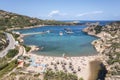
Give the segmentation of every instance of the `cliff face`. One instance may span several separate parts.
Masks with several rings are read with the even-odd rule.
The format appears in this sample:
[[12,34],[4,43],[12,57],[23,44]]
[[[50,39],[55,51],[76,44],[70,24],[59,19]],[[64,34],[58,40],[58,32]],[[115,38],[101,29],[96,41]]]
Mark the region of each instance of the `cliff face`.
[[[120,79],[120,22],[114,22],[110,24],[102,27],[100,29],[96,28],[98,27],[98,25],[94,26],[95,25],[91,26],[90,26],[84,29],[83,31],[87,32],[88,34],[96,36],[100,38],[100,39],[93,41],[92,43],[96,49],[99,53],[100,54],[105,56],[105,60],[104,58],[103,63],[105,64],[108,71],[108,73],[106,79],[107,80],[114,80],[118,79],[116,80]],[[97,31],[99,33],[96,33],[96,31]],[[99,31],[96,30],[101,30]]]

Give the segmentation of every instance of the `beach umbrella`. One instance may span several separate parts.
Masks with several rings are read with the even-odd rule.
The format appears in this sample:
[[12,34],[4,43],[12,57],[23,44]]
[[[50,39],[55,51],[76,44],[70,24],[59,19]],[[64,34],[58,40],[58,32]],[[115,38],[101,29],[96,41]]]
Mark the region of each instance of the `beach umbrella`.
[[74,69],[72,66],[71,70],[73,71]]
[[82,69],[78,68],[78,72],[79,71]]
[[51,71],[52,69],[53,68],[49,68],[47,69]]
[[69,62],[69,65],[72,65],[72,62]]
[[65,72],[67,72],[67,69],[64,69]]
[[68,63],[64,62],[64,66],[65,65]]
[[63,67],[64,70],[67,68]]
[[46,69],[50,71],[53,69],[49,67]]
[[82,70],[81,69],[79,65],[78,67],[78,71]]
[[58,71],[58,68],[54,69],[57,71]]
[[48,65],[50,64],[46,64],[46,67],[50,66]]
[[76,74],[76,71],[74,69],[73,73]]
[[55,63],[54,66],[57,66]]
[[69,68],[72,68],[71,64],[70,66],[69,64]]
[[65,65],[62,65],[62,67],[65,67]]
[[62,64],[63,64],[62,60],[61,63]]
[[52,61],[51,64],[53,65],[57,62],[54,61]]
[[57,66],[54,66],[54,69],[57,69]]
[[53,62],[51,62],[51,65],[53,65]]
[[59,61],[57,61],[57,64],[59,64]]

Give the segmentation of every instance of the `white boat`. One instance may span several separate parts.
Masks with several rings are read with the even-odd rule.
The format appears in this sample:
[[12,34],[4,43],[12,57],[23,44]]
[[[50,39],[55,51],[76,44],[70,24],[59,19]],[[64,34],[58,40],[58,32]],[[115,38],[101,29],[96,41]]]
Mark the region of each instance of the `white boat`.
[[50,30],[45,31],[48,33],[50,33]]
[[64,31],[68,34],[71,34],[75,32],[69,31]]
[[67,34],[70,34],[74,33],[71,29],[67,28],[65,29],[64,29]]
[[63,32],[60,31],[59,34],[61,37],[63,34]]

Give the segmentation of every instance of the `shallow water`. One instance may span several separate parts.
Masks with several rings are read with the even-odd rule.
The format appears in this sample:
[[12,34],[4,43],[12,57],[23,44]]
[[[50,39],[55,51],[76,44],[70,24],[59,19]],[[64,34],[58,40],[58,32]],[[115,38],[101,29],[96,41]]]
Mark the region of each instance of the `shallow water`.
[[[34,53],[38,54],[52,56],[62,56],[63,53],[67,55],[68,56],[77,56],[88,55],[92,55],[96,53],[96,51],[91,44],[92,41],[96,39],[95,37],[87,35],[86,33],[82,32],[82,29],[86,27],[87,26],[44,26],[46,27],[32,28],[33,29],[17,30],[21,33],[27,33],[40,32],[44,32],[48,30],[52,31],[50,33],[40,34],[25,36],[24,39],[24,44],[29,45],[37,45],[35,46],[43,47],[43,49],[36,52]],[[69,34],[65,33],[65,28],[69,28],[74,32],[73,34]],[[61,37],[59,34],[60,31],[64,32],[63,33],[63,34]]]

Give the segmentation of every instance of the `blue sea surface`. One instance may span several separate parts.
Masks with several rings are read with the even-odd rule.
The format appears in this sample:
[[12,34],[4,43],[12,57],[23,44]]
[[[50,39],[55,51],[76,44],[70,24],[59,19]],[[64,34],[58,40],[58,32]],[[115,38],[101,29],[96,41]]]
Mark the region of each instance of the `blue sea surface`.
[[[43,26],[45,27],[31,28],[32,29],[16,30],[23,34],[28,33],[40,32],[44,32],[48,30],[50,30],[50,33],[40,34],[38,34],[26,36],[22,39],[24,39],[24,44],[29,45],[35,45],[41,48],[42,46],[43,48],[44,49],[34,52],[37,54],[51,56],[62,56],[62,54],[66,54],[68,56],[79,56],[88,55],[92,55],[97,53],[93,46],[91,44],[92,41],[98,38],[85,34],[87,33],[82,32],[82,29],[86,27],[87,26]],[[70,29],[74,32],[73,34],[69,34],[65,33],[65,28],[69,28]],[[63,35],[61,36],[60,37],[59,32],[63,31]]]

